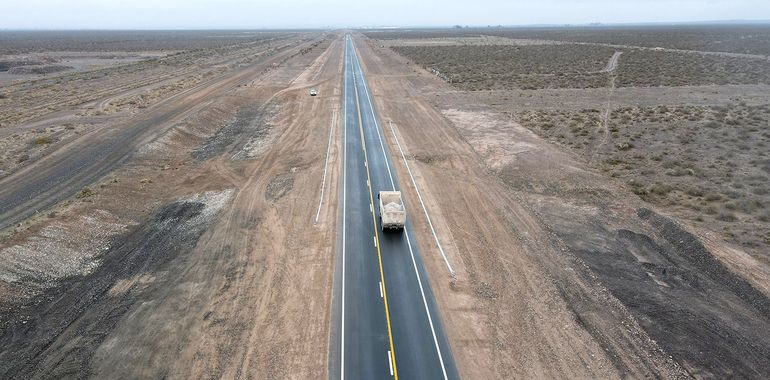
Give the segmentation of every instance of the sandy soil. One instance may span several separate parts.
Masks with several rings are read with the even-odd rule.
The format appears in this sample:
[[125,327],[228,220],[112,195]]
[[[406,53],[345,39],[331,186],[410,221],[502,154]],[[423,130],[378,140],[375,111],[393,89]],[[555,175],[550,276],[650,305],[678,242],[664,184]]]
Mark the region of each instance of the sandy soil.
[[[139,140],[126,164],[43,215],[34,217],[0,241],[0,253],[15,258],[0,266],[0,357],[2,377],[178,377],[320,378],[326,375],[336,212],[336,192],[327,191],[318,223],[314,225],[327,141],[340,94],[341,40],[314,36],[314,41],[289,46],[279,61],[243,68],[244,75],[216,85],[227,89],[188,94],[209,100]],[[327,182],[336,183],[339,146],[333,145]],[[320,95],[312,98],[307,95],[309,87],[318,87]]]
[[[457,276],[451,279],[420,215],[413,216],[430,276],[460,371],[465,378],[599,377],[760,376],[770,365],[764,353],[770,347],[767,288],[770,278],[755,270],[758,264],[746,255],[736,254],[720,240],[698,238],[707,235],[660,214],[612,180],[592,170],[578,158],[551,145],[478,98],[456,91],[430,74],[410,67],[405,60],[377,43],[360,37],[358,45],[383,120],[392,120],[406,146],[417,180]],[[412,210],[418,204],[413,192],[407,191],[407,202]],[[402,165],[397,166],[401,177],[407,176]],[[520,103],[514,97],[505,104]]]
[[[290,37],[271,47],[253,47],[266,55],[247,57],[249,50],[207,61],[212,75],[165,91],[159,88],[187,77],[187,66],[146,74],[146,82],[125,84],[114,91],[97,91],[86,103],[69,104],[64,97],[48,110],[34,91],[26,97],[31,114],[15,114],[13,125],[0,129],[1,146],[34,148],[24,164],[7,168],[10,179],[25,174],[66,176],[71,183],[46,196],[54,203],[4,233],[0,245],[0,377],[231,378],[326,378],[336,220],[336,188],[328,187],[315,225],[329,129],[339,116],[342,34]],[[462,93],[359,35],[357,45],[383,125],[393,123],[446,253],[457,274],[450,277],[423,216],[413,212],[413,221],[456,362],[464,378],[760,377],[770,371],[770,269],[714,234],[674,220],[577,158],[513,122],[503,109],[508,106],[528,108],[524,95],[539,96],[556,105],[568,91]],[[122,141],[97,178],[49,172],[58,162],[74,156],[91,165],[81,147]],[[326,184],[338,184],[340,138],[334,133]],[[660,90],[708,103],[711,88]],[[613,97],[613,105],[641,94],[654,101],[654,90],[619,89]],[[416,192],[405,186],[407,209],[419,210]],[[736,93],[747,91],[760,100],[764,87],[733,87]],[[71,119],[88,120],[70,129],[56,127]],[[150,102],[130,103],[149,90],[155,94]],[[397,151],[392,133],[384,133],[392,152]],[[404,165],[396,159],[400,178],[409,178]],[[53,137],[51,143],[34,143],[40,134]],[[309,88],[317,88],[320,96],[308,97]]]

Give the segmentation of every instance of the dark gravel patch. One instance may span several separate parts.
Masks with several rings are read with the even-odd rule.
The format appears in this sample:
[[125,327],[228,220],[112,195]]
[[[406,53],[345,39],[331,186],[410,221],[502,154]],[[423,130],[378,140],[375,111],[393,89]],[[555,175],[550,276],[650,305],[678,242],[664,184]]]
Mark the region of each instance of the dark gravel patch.
[[89,275],[72,277],[62,281],[60,285],[47,291],[14,310],[13,314],[0,315],[0,378],[84,378],[89,376],[90,362],[95,352],[131,307],[141,300],[141,296],[147,289],[131,287],[120,295],[109,294],[109,290],[119,281],[150,274],[159,275],[177,258],[193,248],[210,221],[200,216],[206,205],[198,202],[180,201],[165,206],[150,220],[124,236],[117,238],[102,258],[102,264]]
[[14,68],[31,65],[43,65],[44,63],[43,61],[30,59],[16,59],[12,60],[0,60],[0,72],[8,71]]
[[265,193],[266,200],[267,199],[274,202],[282,197],[288,193],[293,187],[294,181],[294,177],[290,174],[286,173],[277,176],[268,184]]
[[272,127],[268,122],[277,112],[277,103],[270,102],[263,105],[254,104],[242,107],[236,114],[233,121],[222,128],[214,135],[208,139],[198,148],[191,153],[196,160],[204,161],[227,152],[239,150],[243,148],[247,143],[266,138]]
[[598,224],[584,227],[586,231],[556,231],[572,247],[571,251],[585,263],[601,282],[632,314],[648,335],[668,354],[693,376],[724,378],[760,378],[770,372],[770,300],[739,276],[731,272],[710,253],[697,238],[669,219],[643,208],[638,211],[638,216],[656,231],[651,235],[625,229],[609,230]]
[[648,209],[642,207],[638,212],[639,217],[651,224],[672,247],[676,256],[686,261],[692,266],[698,269],[700,273],[732,292],[753,308],[760,314],[766,317],[770,317],[770,300],[762,293],[745,280],[730,271],[710,253],[696,237],[683,229],[679,224]]

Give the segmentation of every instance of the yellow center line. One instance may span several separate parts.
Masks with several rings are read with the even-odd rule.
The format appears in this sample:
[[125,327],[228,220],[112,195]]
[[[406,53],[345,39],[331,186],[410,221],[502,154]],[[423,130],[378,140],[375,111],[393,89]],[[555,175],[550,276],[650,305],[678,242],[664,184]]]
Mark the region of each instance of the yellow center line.
[[[381,255],[379,238],[375,214],[372,212],[373,227],[375,236],[377,253],[382,286],[385,311],[389,342],[392,359],[394,379],[398,380],[398,374],[396,364],[396,358],[393,341],[388,302]],[[354,75],[354,84],[356,105],[358,116],[359,127],[364,155],[367,175],[367,184],[369,188],[370,204],[374,209],[373,193],[371,185],[371,180],[368,162],[368,156],[366,150],[366,146],[363,128],[362,117],[357,89],[358,89],[355,79],[355,72]]]

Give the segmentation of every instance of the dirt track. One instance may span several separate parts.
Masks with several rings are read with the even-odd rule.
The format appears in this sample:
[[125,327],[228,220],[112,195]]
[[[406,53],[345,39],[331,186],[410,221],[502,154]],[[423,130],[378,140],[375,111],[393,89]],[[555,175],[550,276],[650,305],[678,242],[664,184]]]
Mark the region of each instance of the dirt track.
[[122,163],[140,146],[161,135],[175,123],[199,110],[208,104],[210,100],[223,95],[239,85],[251,82],[256,73],[295,52],[293,49],[288,49],[277,55],[269,57],[258,65],[235,71],[168,98],[139,117],[130,119],[122,124],[96,130],[71,142],[65,147],[43,158],[39,163],[28,167],[0,180],[0,214],[2,218],[0,229],[7,227],[31,215],[37,210],[45,209],[55,204],[101,177]]
[[[198,105],[161,123],[150,123],[141,139],[129,139],[124,149],[131,157],[96,188],[96,194],[76,203],[58,205],[49,220],[42,219],[3,241],[0,251],[20,259],[3,268],[0,339],[3,343],[1,372],[3,377],[166,377],[189,378],[212,377],[323,377],[326,372],[326,346],[328,338],[336,200],[328,191],[317,226],[313,224],[317,204],[327,140],[333,113],[339,102],[339,73],[342,53],[340,40],[330,40],[300,55],[292,48],[282,55],[290,59],[265,72],[261,66],[245,68],[225,80],[186,95],[175,104],[180,107],[188,101]],[[37,266],[24,258],[40,250],[79,244],[83,217],[109,218],[119,232],[124,224],[131,232],[124,234],[106,233],[89,239],[109,248],[85,258],[63,250],[61,259],[73,264],[58,273],[83,273],[74,276],[42,278]],[[337,182],[336,165],[331,163],[327,181]],[[306,94],[310,86],[317,87],[321,95],[312,99]],[[52,156],[30,166],[44,165]],[[337,159],[336,145],[330,159]]]
[[[55,205],[0,241],[0,377],[322,378],[326,376],[336,220],[336,186],[339,178],[339,134],[334,132],[319,223],[314,225],[329,132],[340,103],[341,33],[300,54],[298,44],[266,61],[247,66],[150,107],[142,116],[83,135],[0,182],[32,172],[30,179],[63,178],[56,191],[41,198],[41,205]],[[466,378],[615,377],[760,377],[770,371],[770,270],[704,232],[673,221],[600,173],[516,124],[487,101],[496,93],[459,93],[431,75],[407,65],[403,59],[358,35],[357,45],[383,124],[392,120],[438,234],[457,275],[450,278],[422,213],[411,214],[460,374]],[[98,149],[114,148],[106,161],[93,162],[96,153],[75,149],[101,141]],[[53,169],[81,164],[98,169],[74,176]],[[405,185],[408,209],[420,210],[415,193]],[[86,186],[92,191],[79,198],[66,197]],[[399,159],[394,160],[401,179],[409,177]],[[392,152],[398,151],[391,133],[384,133]],[[319,89],[319,97],[308,97],[310,87]],[[12,182],[17,191],[27,182]]]

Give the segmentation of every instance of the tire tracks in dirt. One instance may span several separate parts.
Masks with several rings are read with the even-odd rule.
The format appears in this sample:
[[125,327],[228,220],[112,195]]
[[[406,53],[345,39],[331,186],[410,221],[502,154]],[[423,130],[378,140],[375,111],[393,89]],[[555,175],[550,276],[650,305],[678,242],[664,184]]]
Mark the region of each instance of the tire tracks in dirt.
[[601,72],[608,73],[608,86],[606,102],[602,114],[601,126],[603,133],[602,141],[594,148],[594,152],[591,156],[588,164],[592,163],[599,150],[605,146],[610,136],[609,125],[609,119],[612,108],[612,103],[613,97],[616,87],[616,80],[617,76],[615,72],[617,68],[622,51],[616,51],[610,59],[605,67]]
[[[34,376],[88,376],[117,378],[158,377],[197,378],[205,377],[320,378],[326,374],[326,345],[328,341],[335,222],[326,219],[334,216],[335,197],[331,197],[318,226],[312,226],[313,206],[323,168],[318,162],[325,152],[328,121],[339,99],[338,68],[341,64],[341,44],[333,41],[326,62],[316,68],[318,81],[307,83],[277,80],[285,75],[259,77],[254,87],[240,86],[231,98],[220,99],[226,111],[253,104],[280,104],[268,148],[253,159],[235,160],[231,156],[243,146],[234,142],[216,158],[192,163],[166,180],[163,191],[177,194],[208,190],[227,191],[231,199],[214,218],[190,236],[165,230],[152,232],[153,225],[175,229],[187,219],[197,220],[197,210],[175,212],[174,203],[157,213],[170,218],[152,219],[129,234],[124,243],[112,246],[116,253],[123,247],[150,259],[144,264],[125,261],[112,251],[105,254],[106,260],[127,266],[105,265],[96,269],[97,283],[88,278],[74,278],[63,284],[72,295],[82,288],[93,289],[94,297],[61,297],[55,313],[46,318],[52,324],[63,323],[63,330],[32,325],[14,340],[29,343],[31,335],[57,342],[36,353],[37,342],[24,350],[0,350],[10,374]],[[280,68],[294,78],[317,53],[299,56]],[[291,177],[291,184],[272,198],[266,192],[276,178]],[[329,183],[337,183],[336,152],[330,156]],[[303,88],[313,85],[322,89],[320,97],[309,98]],[[150,244],[156,238],[169,240],[160,254],[158,246]],[[189,160],[189,153],[175,152],[175,157]],[[82,301],[86,304],[71,308],[66,305]],[[42,300],[41,307],[52,307],[50,301]],[[140,168],[132,167],[133,173],[144,173]],[[10,336],[19,331],[5,330]]]
[[138,120],[132,120],[115,127],[97,130],[79,138],[36,162],[0,180],[0,230],[19,222],[37,212],[43,211],[103,176],[127,160],[134,150],[141,144],[165,132],[177,121],[201,109],[210,102],[199,100],[223,95],[240,84],[247,83],[260,74],[259,68],[286,57],[312,42],[304,42],[292,48],[289,48],[258,63],[203,83],[191,89],[160,102],[149,110]]

